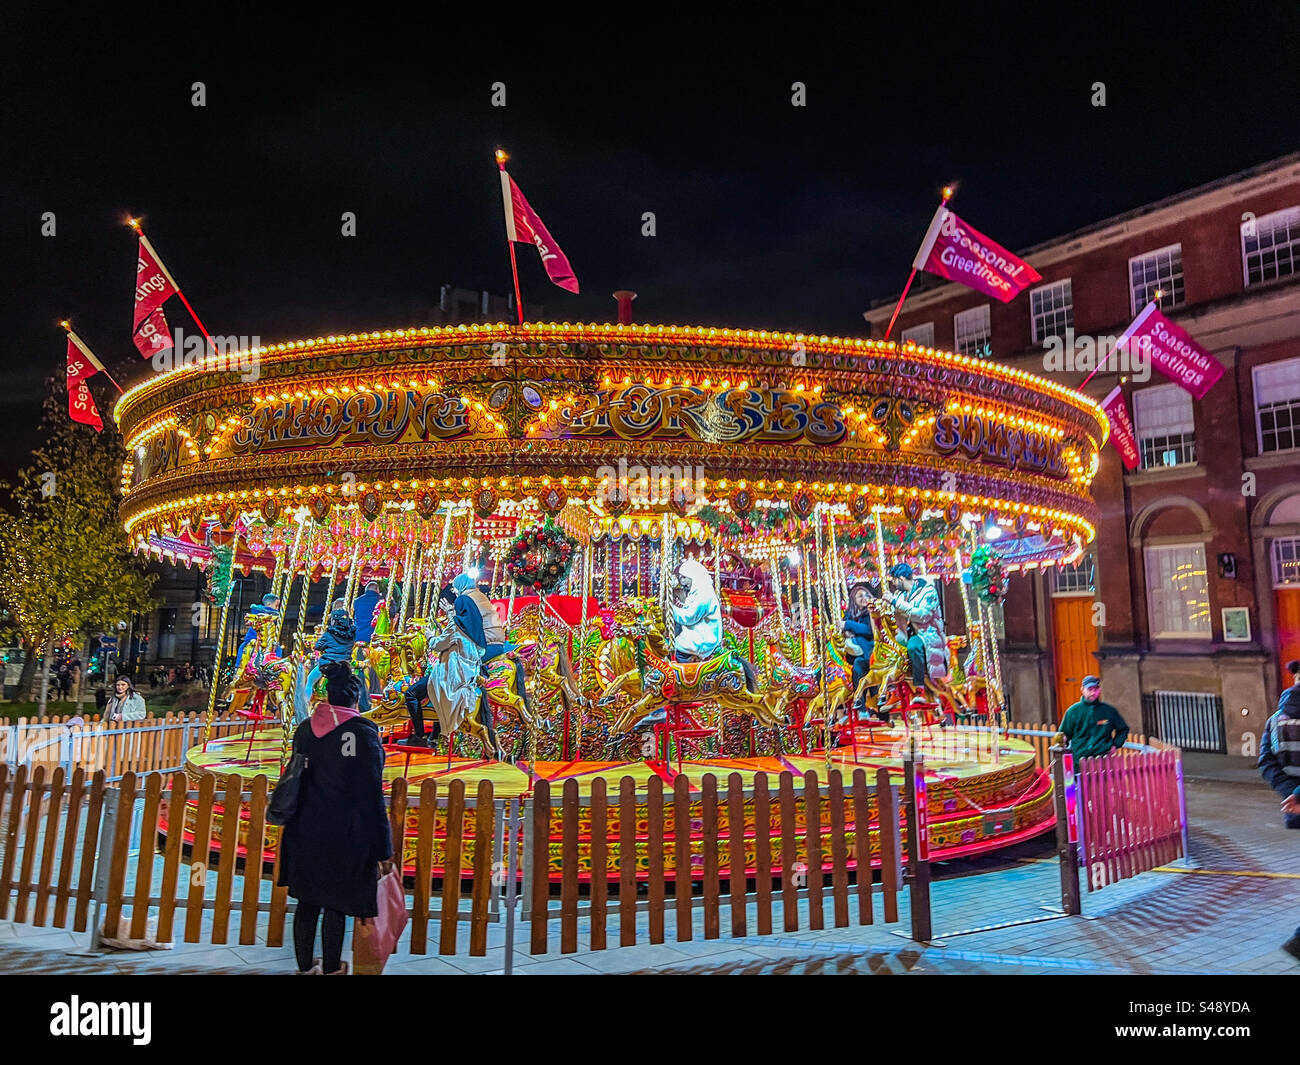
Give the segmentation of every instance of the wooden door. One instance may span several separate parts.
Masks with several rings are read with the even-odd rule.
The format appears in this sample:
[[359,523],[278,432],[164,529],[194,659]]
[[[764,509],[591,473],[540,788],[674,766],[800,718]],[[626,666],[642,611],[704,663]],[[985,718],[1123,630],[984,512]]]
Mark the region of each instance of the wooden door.
[[1097,634],[1092,617],[1093,597],[1084,595],[1074,596],[1057,596],[1052,598],[1053,648],[1056,701],[1054,720],[1059,722],[1068,708],[1080,699],[1080,686],[1084,676],[1099,672],[1099,666],[1095,653],[1097,649]]
[[1285,666],[1290,661],[1300,659],[1300,587],[1284,587],[1275,589],[1278,660],[1277,664],[1279,685],[1284,688],[1291,683],[1290,675],[1285,672]]

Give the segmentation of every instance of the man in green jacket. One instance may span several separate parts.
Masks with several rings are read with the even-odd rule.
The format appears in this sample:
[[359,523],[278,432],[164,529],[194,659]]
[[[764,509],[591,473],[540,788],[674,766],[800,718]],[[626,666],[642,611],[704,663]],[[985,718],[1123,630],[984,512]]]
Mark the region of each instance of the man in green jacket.
[[1129,728],[1120,714],[1112,705],[1101,701],[1101,680],[1089,674],[1082,682],[1082,699],[1067,710],[1062,720],[1054,744],[1065,737],[1075,758],[1089,758],[1105,755],[1111,750],[1123,747],[1129,734]]

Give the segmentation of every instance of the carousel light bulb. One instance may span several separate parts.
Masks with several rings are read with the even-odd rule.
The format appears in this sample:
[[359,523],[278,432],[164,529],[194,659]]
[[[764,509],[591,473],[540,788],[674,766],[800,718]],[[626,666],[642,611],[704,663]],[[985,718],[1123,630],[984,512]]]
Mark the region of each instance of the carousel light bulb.
[[1000,525],[996,521],[992,521],[985,527],[984,534],[985,539],[991,542],[999,539],[1002,535],[1002,530]]
[[792,546],[787,553],[787,559],[792,566],[798,565],[800,558],[800,554],[798,549]]

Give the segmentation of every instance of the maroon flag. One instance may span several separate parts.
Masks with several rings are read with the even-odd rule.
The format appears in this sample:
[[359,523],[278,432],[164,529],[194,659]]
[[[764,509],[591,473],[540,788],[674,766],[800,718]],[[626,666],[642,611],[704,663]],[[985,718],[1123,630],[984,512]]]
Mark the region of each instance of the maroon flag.
[[98,431],[103,431],[103,423],[86,383],[89,377],[105,369],[102,365],[73,332],[69,331],[67,353],[67,379],[69,398],[69,415],[77,423],[92,425]]
[[1197,344],[1189,334],[1162,314],[1156,301],[1150,301],[1115,344],[1115,350],[1128,346],[1131,355],[1135,352],[1150,358],[1152,365],[1181,386],[1199,401],[1223,375],[1224,367],[1214,356]]
[[508,240],[514,242],[533,243],[537,248],[549,277],[558,286],[575,294],[579,292],[578,281],[567,258],[547,230],[540,218],[528,203],[518,186],[502,166],[500,170]]
[[157,308],[135,334],[133,340],[142,357],[149,358],[161,351],[165,351],[174,346],[169,326],[162,309]]
[[1110,440],[1119,452],[1126,469],[1131,470],[1139,466],[1139,457],[1134,428],[1119,385],[1106,396],[1101,405],[1107,416],[1110,427]]
[[[134,330],[139,332],[166,300],[180,291],[178,287],[145,236],[141,232],[139,240],[137,275],[137,285],[135,293]],[[153,350],[146,351],[141,348],[141,353],[146,356],[153,354]]]
[[945,206],[941,205],[937,210],[913,263],[913,267],[952,280],[1007,303],[1030,285],[1041,280],[1041,276],[1028,264],[963,222]]

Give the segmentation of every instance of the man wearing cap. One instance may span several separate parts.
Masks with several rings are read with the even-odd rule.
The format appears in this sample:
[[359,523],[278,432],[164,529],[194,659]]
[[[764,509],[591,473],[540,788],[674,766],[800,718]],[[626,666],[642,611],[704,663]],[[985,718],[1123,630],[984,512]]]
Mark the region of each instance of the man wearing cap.
[[1113,749],[1123,748],[1129,734],[1129,728],[1117,709],[1101,700],[1101,680],[1093,675],[1088,675],[1082,681],[1082,698],[1066,711],[1053,742],[1057,744],[1063,739],[1068,740],[1071,751],[1077,759],[1103,756]]

